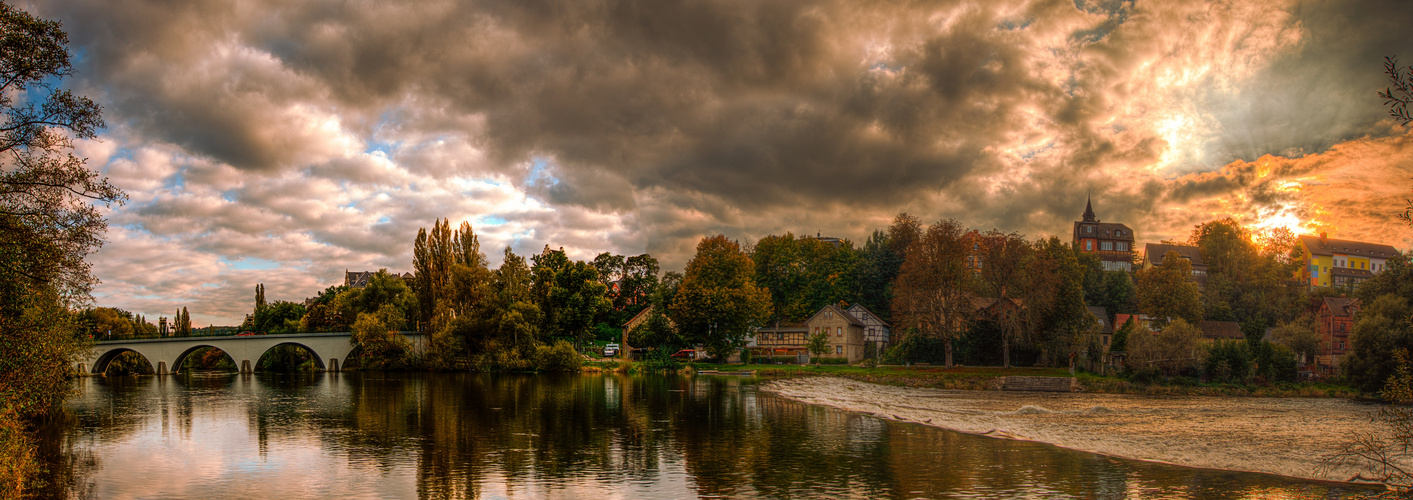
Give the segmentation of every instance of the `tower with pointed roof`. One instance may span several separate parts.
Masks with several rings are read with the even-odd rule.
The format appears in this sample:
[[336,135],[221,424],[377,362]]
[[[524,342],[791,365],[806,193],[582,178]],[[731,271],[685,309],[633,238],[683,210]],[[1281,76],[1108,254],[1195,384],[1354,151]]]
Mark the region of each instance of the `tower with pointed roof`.
[[1134,259],[1134,235],[1129,227],[1121,223],[1104,223],[1097,218],[1092,207],[1092,199],[1087,199],[1086,208],[1080,221],[1074,222],[1073,243],[1082,251],[1098,255],[1105,270],[1116,271],[1116,270],[1131,271]]

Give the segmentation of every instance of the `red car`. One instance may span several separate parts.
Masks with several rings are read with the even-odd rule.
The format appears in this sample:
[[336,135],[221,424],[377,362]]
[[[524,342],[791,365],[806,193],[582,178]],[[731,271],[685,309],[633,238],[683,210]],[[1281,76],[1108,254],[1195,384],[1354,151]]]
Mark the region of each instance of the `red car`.
[[671,355],[672,358],[695,359],[695,349],[682,349]]

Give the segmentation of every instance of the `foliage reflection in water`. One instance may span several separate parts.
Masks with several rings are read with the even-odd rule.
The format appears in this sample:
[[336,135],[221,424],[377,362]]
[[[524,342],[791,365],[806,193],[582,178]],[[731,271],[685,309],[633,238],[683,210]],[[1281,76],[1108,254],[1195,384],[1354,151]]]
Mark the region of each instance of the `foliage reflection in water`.
[[1370,491],[1258,474],[1202,470],[1112,458],[1035,443],[980,437],[802,404],[757,391],[754,381],[739,378],[596,375],[539,376],[375,373],[84,378],[70,405],[73,422],[56,422],[43,442],[52,471],[46,496],[208,498],[378,498],[443,497],[676,498],[712,495],[731,497],[979,497],[988,498],[1253,497],[1336,496]]

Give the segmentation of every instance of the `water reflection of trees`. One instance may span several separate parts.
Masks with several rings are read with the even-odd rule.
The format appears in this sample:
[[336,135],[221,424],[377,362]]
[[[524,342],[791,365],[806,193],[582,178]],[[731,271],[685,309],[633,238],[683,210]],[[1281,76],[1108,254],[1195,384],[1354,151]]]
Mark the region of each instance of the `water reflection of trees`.
[[[419,497],[495,497],[501,488],[534,496],[576,496],[577,489],[608,488],[642,496],[720,495],[727,497],[914,497],[966,492],[994,497],[1248,496],[1312,491],[1309,485],[1291,487],[1288,478],[1208,471],[1120,460],[1033,443],[965,435],[789,401],[744,387],[752,381],[728,377],[530,376],[459,374],[386,374],[368,373],[234,375],[210,377],[119,379],[87,384],[79,399],[94,407],[76,413],[81,432],[111,440],[150,424],[143,415],[157,415],[190,440],[193,414],[229,413],[247,419],[263,456],[269,440],[316,438],[322,448],[347,457],[350,468],[376,472],[414,465]],[[67,458],[73,477],[56,474],[55,479],[82,490],[82,469],[103,466],[71,449],[54,452]]]

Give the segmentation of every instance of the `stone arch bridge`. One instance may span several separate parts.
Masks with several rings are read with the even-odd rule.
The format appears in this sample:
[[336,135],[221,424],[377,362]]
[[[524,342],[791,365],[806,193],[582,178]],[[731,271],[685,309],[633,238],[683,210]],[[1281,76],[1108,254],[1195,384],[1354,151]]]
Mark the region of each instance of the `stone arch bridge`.
[[[103,374],[113,359],[125,352],[132,351],[146,358],[158,375],[176,373],[190,355],[199,348],[212,347],[221,350],[231,357],[242,373],[251,373],[260,357],[272,348],[281,345],[296,345],[309,351],[320,369],[338,371],[341,364],[356,346],[350,343],[351,332],[329,333],[162,338],[158,339],[140,339],[97,342],[89,353],[78,361],[76,369],[79,374]],[[411,342],[414,351],[421,351],[423,335],[410,332],[403,332]]]

